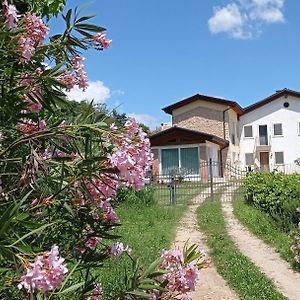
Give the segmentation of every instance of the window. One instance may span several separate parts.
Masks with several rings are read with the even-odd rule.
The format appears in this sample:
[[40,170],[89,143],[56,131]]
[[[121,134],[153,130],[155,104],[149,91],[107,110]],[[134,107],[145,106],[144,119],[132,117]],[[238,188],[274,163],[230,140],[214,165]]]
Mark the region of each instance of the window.
[[180,151],[180,166],[183,170],[188,172],[188,174],[198,174],[199,172],[199,163],[198,148],[196,147],[192,147],[194,148],[181,148]]
[[300,122],[298,122],[298,133],[300,136]]
[[245,153],[245,162],[247,166],[255,165],[254,164],[254,157],[253,153]]
[[175,170],[181,169],[185,171],[189,174],[199,174],[199,160],[198,147],[182,147],[178,148],[161,149],[161,167],[163,175],[169,175]]
[[284,153],[282,152],[275,152],[275,164],[284,164]]
[[278,124],[273,124],[273,132],[274,136],[281,136],[283,135],[282,124],[280,123],[276,123]]
[[178,148],[173,148],[171,149],[162,149],[161,151],[161,155],[162,173],[165,175],[169,175],[171,171],[179,167],[179,155]]
[[246,125],[248,126],[244,126],[244,137],[253,137],[253,134],[252,125]]

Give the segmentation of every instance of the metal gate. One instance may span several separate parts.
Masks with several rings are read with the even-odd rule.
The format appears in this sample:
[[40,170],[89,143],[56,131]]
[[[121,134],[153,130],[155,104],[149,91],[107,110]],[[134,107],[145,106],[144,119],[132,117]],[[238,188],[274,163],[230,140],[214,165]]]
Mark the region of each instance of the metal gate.
[[192,199],[201,194],[201,197],[215,199],[219,199],[222,193],[226,195],[225,199],[230,199],[234,194],[242,192],[242,187],[243,179],[247,174],[247,170],[239,167],[228,164],[222,164],[211,160],[201,164],[199,170],[199,174],[192,174],[185,170],[184,171],[176,169],[173,170],[166,175],[152,176],[151,184],[154,190],[155,199],[161,204],[179,204],[190,203]]

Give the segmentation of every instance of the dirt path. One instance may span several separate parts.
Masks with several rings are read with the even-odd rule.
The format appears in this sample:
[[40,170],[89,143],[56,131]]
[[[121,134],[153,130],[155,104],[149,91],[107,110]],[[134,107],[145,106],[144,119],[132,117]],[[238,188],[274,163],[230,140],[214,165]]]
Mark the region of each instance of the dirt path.
[[278,290],[290,300],[300,300],[300,273],[294,271],[290,268],[289,264],[280,258],[279,254],[275,252],[275,250],[267,245],[261,240],[250,233],[246,228],[242,226],[234,216],[231,201],[231,196],[224,194],[221,199],[222,207],[227,224],[228,233],[234,241],[243,254],[250,258],[268,277],[272,279]]
[[[199,280],[195,292],[190,293],[190,297],[194,300],[238,300],[239,298],[227,285],[224,279],[219,275],[214,267],[212,267],[205,269],[201,269],[199,272]],[[194,198],[193,202],[197,204],[191,205],[183,218],[180,223],[178,228],[175,240],[175,244],[182,248],[188,239],[190,244],[195,243],[199,245],[203,249],[207,251],[208,250],[205,244],[205,237],[199,231],[197,224],[196,210],[201,203],[205,200],[205,196],[201,196],[201,194]],[[206,190],[202,193],[207,195]]]

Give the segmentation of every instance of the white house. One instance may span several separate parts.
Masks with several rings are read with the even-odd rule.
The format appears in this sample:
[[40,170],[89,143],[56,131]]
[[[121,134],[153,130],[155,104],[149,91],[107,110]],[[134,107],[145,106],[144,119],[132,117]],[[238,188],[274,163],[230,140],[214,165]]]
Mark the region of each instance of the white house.
[[288,172],[298,171],[294,161],[300,157],[300,93],[292,90],[285,89],[279,91],[267,98],[245,108],[243,113],[239,119],[239,151],[239,159],[242,165],[247,165],[266,170],[273,170],[274,168]]
[[222,176],[226,164],[244,169],[248,168],[265,170],[269,171],[275,168],[290,173],[300,170],[294,161],[300,157],[300,92],[287,89],[283,89],[270,96],[247,107],[243,108],[235,101],[197,94],[163,108],[164,111],[172,116],[172,128],[166,128],[150,137],[154,159],[153,169],[155,174],[163,174],[174,168],[182,168],[189,169],[191,173],[198,174],[204,179],[207,175],[201,166],[211,159],[217,162],[220,167],[214,169],[214,176]]

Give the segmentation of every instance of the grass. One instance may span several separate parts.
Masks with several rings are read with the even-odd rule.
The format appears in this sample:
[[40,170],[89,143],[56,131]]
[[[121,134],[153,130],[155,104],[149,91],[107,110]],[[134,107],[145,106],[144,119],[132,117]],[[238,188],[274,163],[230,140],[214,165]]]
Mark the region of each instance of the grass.
[[228,235],[225,225],[225,221],[222,212],[220,201],[206,201],[197,209],[198,219],[200,229],[206,234],[208,246],[211,250],[211,256],[219,273],[221,274],[228,283],[230,287],[234,289],[241,299],[247,300],[268,299],[277,300],[286,298],[276,290],[271,280],[266,277],[251,261],[240,252]]
[[233,205],[234,209],[234,213],[238,220],[254,234],[261,238],[261,239],[274,248],[280,255],[283,259],[287,261],[296,269],[300,270],[299,265],[297,265],[294,259],[294,256],[290,250],[290,247],[293,242],[293,239],[287,233],[280,230],[276,224],[273,218],[254,207],[246,203],[242,195],[238,193],[235,194]]
[[[140,258],[141,263],[146,267],[157,258],[160,254],[161,249],[169,248],[175,237],[175,233],[178,222],[185,211],[187,206],[172,206],[164,207],[155,205],[153,206],[130,206],[127,202],[117,208],[117,212],[123,224],[116,230],[116,234],[122,236],[121,240],[124,244],[128,244],[132,249],[132,256]],[[118,291],[123,287],[122,283],[126,269],[131,270],[132,265],[130,259],[125,255],[120,258],[115,258],[105,263],[104,268],[102,268],[100,278],[106,294]]]

